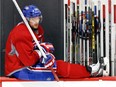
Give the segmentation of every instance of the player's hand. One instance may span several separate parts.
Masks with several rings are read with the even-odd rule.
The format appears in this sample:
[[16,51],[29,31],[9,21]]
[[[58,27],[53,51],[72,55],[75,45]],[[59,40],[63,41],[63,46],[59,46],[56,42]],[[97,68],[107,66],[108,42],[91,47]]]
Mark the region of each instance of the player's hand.
[[52,67],[55,61],[55,58],[53,54],[49,53],[47,53],[46,56],[48,58],[42,58],[41,62],[45,64],[43,65],[47,68]]
[[[42,48],[44,52],[46,52],[53,53],[55,49],[54,48],[53,44],[52,44],[48,42],[42,42],[44,43],[40,43],[40,45]],[[35,43],[34,48],[34,49],[38,49],[37,45]]]
[[53,53],[55,49],[54,48],[53,44],[48,42],[44,42],[40,44],[42,46],[40,47],[44,47],[43,48],[46,52]]

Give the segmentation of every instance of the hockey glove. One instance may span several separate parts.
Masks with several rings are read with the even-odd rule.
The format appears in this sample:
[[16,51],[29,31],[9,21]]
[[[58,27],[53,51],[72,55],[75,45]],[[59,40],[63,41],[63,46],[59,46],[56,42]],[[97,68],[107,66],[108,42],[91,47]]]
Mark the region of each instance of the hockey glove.
[[53,53],[55,49],[54,48],[53,44],[52,44],[48,42],[45,42],[40,44],[46,52]]
[[44,59],[44,66],[46,68],[52,67],[55,61],[55,58],[53,54],[49,53],[47,53],[46,56],[48,58],[42,58],[41,57],[40,62],[42,62],[42,64]]
[[[43,42],[45,43],[40,43],[40,45],[45,53],[47,52],[52,53],[54,52],[54,47],[51,43],[47,42]],[[39,50],[36,44],[34,44],[34,50]]]
[[[39,49],[36,43],[34,41],[33,46],[33,50],[38,50],[39,52]],[[46,50],[40,45],[43,51],[46,53]],[[40,44],[39,40],[38,43]]]

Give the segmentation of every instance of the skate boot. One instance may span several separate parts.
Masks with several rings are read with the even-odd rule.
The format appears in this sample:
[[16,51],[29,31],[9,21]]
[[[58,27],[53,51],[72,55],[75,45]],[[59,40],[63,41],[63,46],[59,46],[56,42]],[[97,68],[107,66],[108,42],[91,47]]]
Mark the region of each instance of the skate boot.
[[106,57],[102,58],[104,59],[104,63],[103,66],[104,64],[103,71],[103,76],[109,76],[110,69],[109,64],[109,59]]
[[90,73],[91,71],[91,75],[92,77],[101,76],[108,76],[109,74],[109,59],[106,57],[101,57],[97,63],[98,64],[93,64],[87,67],[87,69]]

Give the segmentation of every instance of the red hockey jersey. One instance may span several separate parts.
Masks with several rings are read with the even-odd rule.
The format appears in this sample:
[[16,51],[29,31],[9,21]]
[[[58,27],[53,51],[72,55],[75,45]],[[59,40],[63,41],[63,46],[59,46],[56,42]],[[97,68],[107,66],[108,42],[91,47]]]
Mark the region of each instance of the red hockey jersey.
[[[30,66],[34,64],[38,61],[40,57],[38,53],[33,49],[33,43],[34,41],[32,37],[25,24],[23,23],[18,24],[15,28],[14,26],[14,29],[10,32],[6,45],[5,60],[5,75],[9,75],[16,71],[17,70],[27,66]],[[43,37],[44,32],[42,27],[39,24],[38,30],[38,34],[34,33],[36,37],[39,41],[42,40],[43,42],[44,38],[44,35]]]

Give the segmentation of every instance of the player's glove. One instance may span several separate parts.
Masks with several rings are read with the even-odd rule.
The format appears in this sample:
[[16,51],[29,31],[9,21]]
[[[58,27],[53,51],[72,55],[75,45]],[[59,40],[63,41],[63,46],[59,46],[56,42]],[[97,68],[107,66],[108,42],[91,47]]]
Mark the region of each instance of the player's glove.
[[[42,42],[44,43],[40,43],[40,45],[42,48],[44,52],[46,52],[53,53],[54,51],[54,47],[51,43],[47,42]],[[34,50],[39,50],[36,44],[34,42]]]
[[40,44],[43,48],[43,50],[47,51],[45,52],[53,53],[55,49],[54,48],[53,44],[52,44],[48,42],[45,42]]
[[46,68],[52,67],[55,61],[55,58],[53,54],[49,53],[47,53],[46,56],[48,58],[42,58],[41,57],[40,62],[42,62]]

